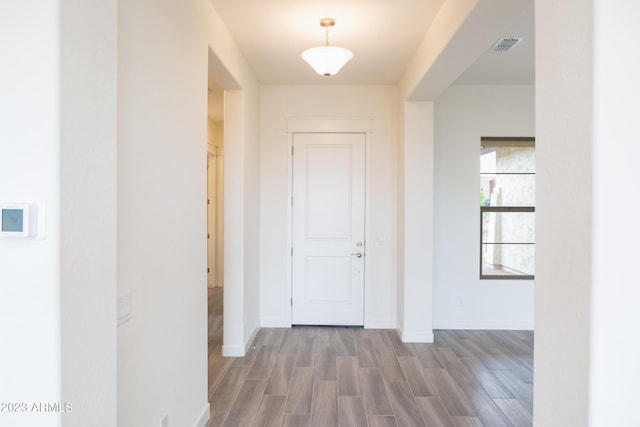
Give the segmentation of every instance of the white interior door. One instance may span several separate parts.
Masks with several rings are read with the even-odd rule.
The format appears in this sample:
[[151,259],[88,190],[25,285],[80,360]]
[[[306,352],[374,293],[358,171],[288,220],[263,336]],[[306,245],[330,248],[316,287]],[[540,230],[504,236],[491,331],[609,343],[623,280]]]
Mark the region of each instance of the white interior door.
[[365,133],[296,133],[293,137],[293,205],[292,304],[292,323],[311,325],[364,325],[365,203]]

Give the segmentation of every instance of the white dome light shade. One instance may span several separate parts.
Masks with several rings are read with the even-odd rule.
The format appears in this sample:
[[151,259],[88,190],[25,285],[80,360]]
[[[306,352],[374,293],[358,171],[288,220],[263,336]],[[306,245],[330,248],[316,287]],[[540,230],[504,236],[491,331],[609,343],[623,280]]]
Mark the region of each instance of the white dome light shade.
[[337,73],[347,62],[353,58],[353,53],[349,50],[345,48],[334,46],[319,46],[302,51],[301,57],[320,75],[327,76],[331,76]]

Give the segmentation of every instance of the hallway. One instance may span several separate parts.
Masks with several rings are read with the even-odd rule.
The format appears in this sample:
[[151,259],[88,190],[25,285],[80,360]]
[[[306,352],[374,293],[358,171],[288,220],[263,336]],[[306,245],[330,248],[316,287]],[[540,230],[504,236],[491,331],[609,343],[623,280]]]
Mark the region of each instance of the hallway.
[[222,332],[222,288],[209,289],[209,399],[211,406],[211,419],[207,427],[222,426],[445,426],[456,427],[479,426],[531,426],[533,405],[533,333],[528,331],[436,331],[435,344],[403,344],[394,330],[374,330],[355,328],[298,327],[289,329],[261,328],[245,358],[222,358],[220,353]]

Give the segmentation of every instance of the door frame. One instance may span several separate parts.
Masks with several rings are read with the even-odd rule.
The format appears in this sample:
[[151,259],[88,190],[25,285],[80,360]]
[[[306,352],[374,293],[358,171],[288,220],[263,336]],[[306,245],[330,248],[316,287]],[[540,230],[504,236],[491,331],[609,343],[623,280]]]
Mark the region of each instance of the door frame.
[[[358,133],[365,134],[365,210],[364,214],[365,228],[365,257],[367,246],[370,242],[370,199],[371,166],[372,120],[365,118],[341,119],[327,118],[291,118],[287,120],[288,159],[287,163],[288,171],[287,196],[287,239],[288,251],[293,248],[293,208],[292,204],[293,192],[293,142],[295,133]],[[290,328],[292,325],[292,292],[293,280],[292,276],[293,270],[292,256],[287,256],[287,286],[285,306],[287,314],[287,322]],[[367,306],[369,283],[369,264],[365,259],[364,284],[364,327],[367,328],[368,322]]]

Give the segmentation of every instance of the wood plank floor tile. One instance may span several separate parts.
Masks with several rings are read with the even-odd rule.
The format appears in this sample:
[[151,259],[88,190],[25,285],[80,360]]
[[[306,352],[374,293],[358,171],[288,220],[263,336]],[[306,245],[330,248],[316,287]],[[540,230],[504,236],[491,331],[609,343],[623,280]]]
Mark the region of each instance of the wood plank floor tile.
[[337,337],[336,328],[328,327],[323,327],[318,329],[316,337],[318,348],[329,347],[337,347]]
[[337,375],[336,346],[330,346],[328,347],[320,347],[317,355],[315,359],[316,376],[318,380],[322,380],[337,381]]
[[237,357],[232,359],[233,363],[232,366],[239,367],[251,367],[255,361],[257,355],[258,355],[261,345],[256,346],[250,346],[247,351],[244,357]]
[[279,347],[273,346],[263,345],[260,349],[246,379],[268,379],[274,364],[278,356]]
[[481,330],[477,331],[473,331],[472,336],[476,342],[481,343],[484,348],[488,348],[499,347],[500,343],[498,339],[498,331],[486,330]]
[[473,355],[462,343],[460,338],[458,338],[454,335],[455,331],[439,331],[436,338],[437,346],[441,346],[450,348],[454,354],[458,357],[469,357]]
[[296,326],[302,331],[303,335],[303,338],[316,338],[319,330],[321,328],[310,326]]
[[473,375],[449,347],[439,347],[434,350],[436,356],[442,365],[450,374],[457,381],[461,383],[464,382],[469,382],[473,381]]
[[301,339],[298,347],[296,363],[295,367],[313,367],[315,363],[315,359],[317,355],[317,348],[316,344],[317,340],[314,335],[313,337],[308,336],[311,329],[305,328]]
[[464,357],[459,359],[471,373],[473,382],[482,386],[487,393],[492,398],[502,398],[506,399],[514,397],[513,396],[491,371],[486,368],[487,367],[474,357]]
[[309,427],[310,423],[311,415],[309,414],[287,414],[285,413],[282,425],[282,427]]
[[252,423],[252,426],[259,427],[280,427],[282,423],[284,414],[284,406],[286,402],[286,396],[282,395],[264,395]]
[[397,357],[409,357],[416,356],[412,346],[407,343],[403,343],[397,331],[393,330],[388,330],[387,335],[394,351]]
[[454,422],[455,427],[492,427],[490,426],[486,426],[482,423],[480,419],[475,417],[466,417],[456,416],[451,418]]
[[353,328],[352,331],[353,336],[356,341],[360,339],[368,338],[370,339],[371,338],[371,334],[370,333],[371,329],[359,328]]
[[531,354],[525,355],[522,349],[516,349],[512,347],[508,347],[503,349],[505,353],[509,355],[509,360],[512,364],[511,369],[518,372],[522,374],[525,379],[525,382],[529,383],[533,383],[533,357]]
[[338,396],[338,402],[339,424],[342,427],[368,427],[364,398],[360,396]]
[[476,415],[468,398],[460,388],[449,372],[444,369],[431,368],[424,370],[430,382],[434,387],[450,415],[455,416],[472,417]]
[[289,390],[289,386],[295,362],[295,355],[289,354],[280,354],[277,359],[272,370],[268,380],[265,392],[266,395],[287,395]]
[[522,382],[527,383],[532,383],[533,379],[533,371],[524,364],[518,361],[518,357],[512,354],[507,348],[494,347],[487,350],[492,357],[502,360],[501,361],[506,365],[507,369],[518,375]]
[[354,336],[353,332],[353,328],[337,328],[337,356],[356,356],[356,345]]
[[373,338],[373,343],[376,356],[385,381],[404,381],[405,379],[399,364],[395,353],[390,343],[388,343],[388,337],[380,335],[375,335]]
[[[476,339],[463,339],[462,344],[479,360],[490,370],[501,369],[507,369],[510,367],[499,358],[497,358],[490,354],[487,345],[488,343],[482,341],[479,337]],[[477,331],[481,333],[485,331]]]
[[208,363],[208,368],[209,376],[208,380],[209,392],[209,397],[212,396],[216,388],[226,373],[228,369],[233,363],[233,358],[224,358],[221,354],[221,342],[214,350],[209,352]]
[[511,427],[511,424],[502,411],[498,408],[493,399],[490,398],[482,387],[476,384],[460,384],[461,388],[467,396],[476,415],[484,424],[493,427]]
[[416,397],[415,399],[423,419],[428,427],[455,427],[454,423],[441,400],[439,397]]
[[363,395],[365,400],[368,415],[394,415],[393,410],[391,406],[382,374],[380,370],[375,368],[360,368],[359,373],[360,381]]
[[425,427],[425,424],[417,405],[408,383],[404,382],[397,382],[394,381],[386,383],[390,400],[392,405],[397,424],[401,426],[412,427]]
[[417,357],[397,357],[402,370],[414,396],[437,396],[435,390],[427,378],[421,365]]
[[531,413],[533,413],[533,388],[531,384],[524,383],[518,375],[509,370],[497,370],[492,372],[518,401]]
[[286,330],[280,349],[280,354],[291,354],[296,355],[298,351],[298,346],[303,334],[299,328],[291,328]]
[[359,367],[358,358],[354,356],[337,356],[337,366],[338,394],[341,396],[362,396],[358,372],[359,372]]
[[338,410],[337,381],[315,381],[311,418],[311,427],[335,427],[339,425]]
[[356,354],[358,358],[360,368],[378,368],[379,366],[377,358],[374,351],[373,344],[371,338],[366,337],[362,334],[358,334],[355,339],[356,347]]
[[268,328],[268,331],[263,340],[262,345],[265,346],[275,346],[280,347],[283,341],[285,335],[288,328]]
[[221,427],[226,417],[228,412],[212,412],[207,427]]
[[238,394],[223,424],[224,427],[230,427],[251,426],[253,418],[260,403],[263,395],[266,384],[266,380],[246,380]]
[[374,343],[374,347],[378,345],[393,346],[387,334],[388,330],[384,329],[372,329],[368,331],[370,332],[370,337]]
[[420,361],[423,368],[442,368],[442,366],[435,355],[434,348],[432,344],[414,344],[410,344],[414,352]]
[[494,401],[501,410],[515,427],[529,427],[533,425],[532,413],[526,409],[517,399],[494,399]]
[[251,344],[253,346],[260,346],[263,344],[265,337],[268,332],[269,328],[260,328],[256,333]]
[[399,427],[396,421],[394,416],[368,416],[369,427]]
[[315,369],[303,367],[304,368],[294,367],[288,398],[285,408],[285,413],[297,413],[310,414],[311,410]]
[[211,399],[211,410],[220,413],[220,412],[227,413],[230,409],[237,395],[242,387],[247,376],[250,368],[246,367],[232,367],[227,370],[225,375],[213,394]]
[[510,349],[513,353],[522,358],[523,361],[528,361],[531,356],[533,348],[533,341],[531,331],[514,331],[507,330],[501,331],[501,335],[504,339],[506,344],[505,347]]
[[336,426],[403,427],[413,425],[435,427],[532,427],[533,399],[533,359],[534,337],[532,331],[492,331],[460,330],[434,331],[435,344],[403,343],[395,330],[329,327],[260,328],[243,358],[222,358],[222,290],[209,291],[208,387],[212,415],[206,427],[233,426],[271,426],[302,427],[314,425]]

